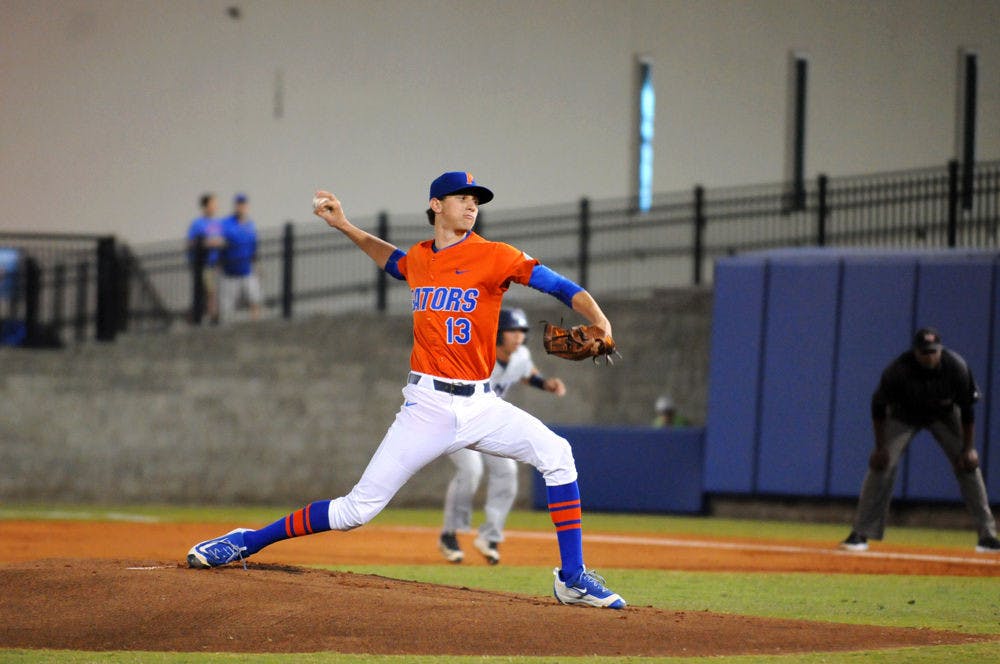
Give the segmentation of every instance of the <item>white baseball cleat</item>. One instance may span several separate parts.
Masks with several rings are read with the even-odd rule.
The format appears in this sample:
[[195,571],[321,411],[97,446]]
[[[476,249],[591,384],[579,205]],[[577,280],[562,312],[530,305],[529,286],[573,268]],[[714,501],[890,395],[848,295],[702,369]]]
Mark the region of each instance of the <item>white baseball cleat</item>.
[[488,541],[477,535],[473,543],[475,547],[486,559],[490,565],[495,565],[499,563],[500,559],[500,555],[498,549],[498,543]]
[[456,563],[460,563],[464,560],[464,555],[458,543],[454,533],[442,533],[439,540],[439,549],[448,562]]

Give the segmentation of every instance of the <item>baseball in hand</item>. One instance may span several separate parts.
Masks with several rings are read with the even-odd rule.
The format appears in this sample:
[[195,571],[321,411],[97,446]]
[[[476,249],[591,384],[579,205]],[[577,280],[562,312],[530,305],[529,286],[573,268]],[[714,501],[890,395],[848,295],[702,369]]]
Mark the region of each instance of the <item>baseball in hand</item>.
[[328,207],[331,202],[329,198],[323,197],[314,197],[313,202],[314,210],[320,210]]

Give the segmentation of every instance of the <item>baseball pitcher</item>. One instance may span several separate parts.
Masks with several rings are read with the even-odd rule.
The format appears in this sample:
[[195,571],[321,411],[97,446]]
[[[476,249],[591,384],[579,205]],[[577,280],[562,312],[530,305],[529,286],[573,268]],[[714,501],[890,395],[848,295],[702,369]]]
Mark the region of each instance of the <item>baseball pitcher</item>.
[[347,495],[331,500],[318,500],[258,530],[242,528],[192,546],[186,559],[191,567],[213,567],[245,559],[276,541],[317,532],[358,528],[376,516],[410,477],[435,458],[465,448],[530,464],[544,477],[550,514],[556,531],[561,565],[554,570],[553,594],[560,603],[620,609],[627,605],[621,596],[607,588],[600,577],[585,568],[582,543],[581,504],[575,464],[569,443],[534,417],[495,395],[488,380],[495,364],[498,321],[503,295],[514,282],[554,296],[591,323],[560,336],[560,352],[571,358],[614,352],[611,324],[593,297],[584,289],[510,245],[486,240],[472,231],[480,207],[494,197],[467,172],[446,172],[430,183],[428,215],[434,237],[403,250],[351,224],[335,194],[321,190],[314,197],[314,213],[350,239],[390,276],[407,282],[411,290],[414,340],[400,409],[358,482]]

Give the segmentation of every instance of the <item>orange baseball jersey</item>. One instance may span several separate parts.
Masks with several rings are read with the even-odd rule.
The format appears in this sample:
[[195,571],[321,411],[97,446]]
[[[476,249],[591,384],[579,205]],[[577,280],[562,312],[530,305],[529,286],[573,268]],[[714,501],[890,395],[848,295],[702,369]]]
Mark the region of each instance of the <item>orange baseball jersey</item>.
[[489,241],[471,231],[464,239],[439,251],[434,251],[432,239],[416,244],[398,260],[397,268],[411,287],[414,343],[411,355],[411,369],[418,372],[459,380],[487,380],[495,364],[497,328],[502,299],[511,282],[527,285],[537,261],[518,249],[504,243]]

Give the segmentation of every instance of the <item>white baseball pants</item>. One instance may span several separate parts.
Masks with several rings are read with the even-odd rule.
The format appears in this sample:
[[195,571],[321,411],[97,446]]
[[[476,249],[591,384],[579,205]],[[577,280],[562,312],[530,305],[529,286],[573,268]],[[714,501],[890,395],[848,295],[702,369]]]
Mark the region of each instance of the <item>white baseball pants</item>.
[[538,469],[548,486],[557,486],[577,481],[577,472],[569,443],[549,429],[537,418],[483,389],[487,381],[476,383],[475,393],[470,396],[457,396],[435,389],[432,382],[463,383],[422,375],[419,383],[406,385],[403,389],[404,402],[360,479],[347,495],[331,501],[329,509],[331,530],[349,530],[365,524],[377,515],[404,484],[418,471],[437,457],[467,448],[529,464]]

